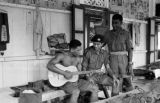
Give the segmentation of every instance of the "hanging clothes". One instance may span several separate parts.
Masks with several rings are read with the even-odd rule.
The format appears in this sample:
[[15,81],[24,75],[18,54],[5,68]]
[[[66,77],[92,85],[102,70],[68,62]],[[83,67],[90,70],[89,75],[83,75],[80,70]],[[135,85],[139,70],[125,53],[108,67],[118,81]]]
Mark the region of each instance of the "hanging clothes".
[[9,43],[10,36],[9,35],[9,29],[8,18],[8,14],[4,12],[0,12],[0,51],[3,51],[7,49],[6,44]]
[[140,29],[141,23],[134,23],[133,26],[134,24],[135,36],[135,43],[138,47],[140,44],[140,38],[141,40],[140,36],[141,38],[140,33]]
[[33,48],[36,54],[36,56],[44,55],[45,53],[49,53],[49,49],[47,41],[47,37],[45,33],[44,27],[43,26],[41,14],[38,5],[36,8],[36,17],[34,25],[35,23],[34,28],[33,32],[34,30],[33,40]]

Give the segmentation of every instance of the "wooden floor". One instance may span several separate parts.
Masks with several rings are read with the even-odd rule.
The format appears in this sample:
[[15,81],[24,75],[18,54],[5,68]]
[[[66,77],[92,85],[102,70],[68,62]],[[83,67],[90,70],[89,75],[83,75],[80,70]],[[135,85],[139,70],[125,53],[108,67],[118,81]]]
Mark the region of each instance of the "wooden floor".
[[[100,100],[96,102],[93,103],[108,103],[106,102],[113,103],[124,103],[119,99],[121,99],[125,96],[129,94],[135,94],[143,92],[149,93],[149,92],[153,91],[151,95],[154,95],[156,99],[156,96],[160,95],[160,88],[159,90],[160,86],[160,80],[148,80],[140,79],[136,79],[135,81],[134,79],[132,83],[134,87],[138,87],[136,88],[135,89],[131,91],[126,93],[122,93],[119,95],[113,97],[107,98],[109,99]],[[160,103],[160,101],[156,102],[153,103]],[[115,102],[110,102],[113,101]]]

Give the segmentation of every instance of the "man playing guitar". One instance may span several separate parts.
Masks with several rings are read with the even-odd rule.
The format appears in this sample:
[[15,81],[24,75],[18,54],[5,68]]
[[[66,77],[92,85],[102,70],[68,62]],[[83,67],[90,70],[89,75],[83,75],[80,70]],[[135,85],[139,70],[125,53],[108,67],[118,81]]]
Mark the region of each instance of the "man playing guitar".
[[[48,70],[52,71],[50,72],[55,72],[55,73],[63,75],[66,79],[71,79],[73,77],[73,73],[71,71],[63,70],[57,67],[56,68],[56,64],[60,64],[66,67],[71,66],[76,66],[78,70],[81,70],[81,62],[79,54],[80,54],[81,48],[81,42],[75,39],[76,40],[71,40],[69,44],[69,52],[63,52],[56,55],[55,58],[51,59],[48,63],[47,66]],[[68,82],[66,83],[62,86],[61,87],[64,91],[70,94],[71,94],[71,98],[69,99],[68,103],[77,103],[78,98],[80,93],[80,91],[90,91],[91,93],[91,95],[90,102],[94,102],[98,100],[98,90],[97,86],[88,81],[81,79],[80,79],[76,82]]]

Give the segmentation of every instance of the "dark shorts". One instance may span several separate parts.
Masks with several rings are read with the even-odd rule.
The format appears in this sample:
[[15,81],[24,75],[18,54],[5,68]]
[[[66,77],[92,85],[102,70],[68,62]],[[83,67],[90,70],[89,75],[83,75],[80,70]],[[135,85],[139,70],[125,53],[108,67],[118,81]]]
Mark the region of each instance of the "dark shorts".
[[116,77],[120,77],[120,78],[127,74],[128,59],[127,55],[111,55],[110,58],[110,66],[112,70]]

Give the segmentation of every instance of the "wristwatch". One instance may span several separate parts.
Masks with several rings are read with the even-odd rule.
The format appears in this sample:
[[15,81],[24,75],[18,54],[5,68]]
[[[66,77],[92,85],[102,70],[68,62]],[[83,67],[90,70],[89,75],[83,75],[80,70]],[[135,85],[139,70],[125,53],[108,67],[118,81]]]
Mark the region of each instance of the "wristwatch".
[[133,62],[128,62],[128,64],[133,65]]

